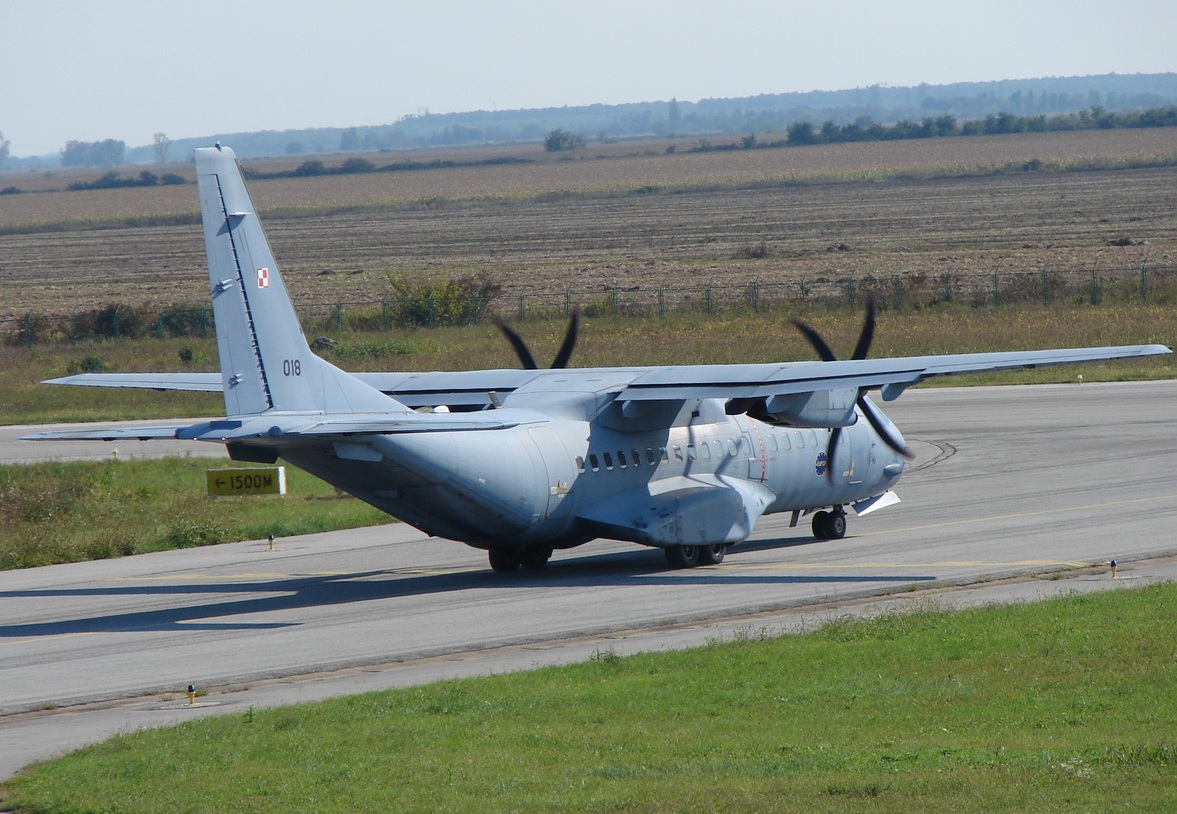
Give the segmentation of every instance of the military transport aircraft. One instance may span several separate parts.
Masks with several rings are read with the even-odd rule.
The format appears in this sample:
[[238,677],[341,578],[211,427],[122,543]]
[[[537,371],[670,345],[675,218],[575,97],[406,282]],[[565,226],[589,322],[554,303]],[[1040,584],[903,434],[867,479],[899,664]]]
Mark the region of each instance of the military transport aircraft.
[[223,443],[234,460],[272,463],[279,457],[429,534],[486,549],[494,571],[543,567],[555,549],[572,548],[599,536],[662,548],[675,568],[717,564],[730,546],[747,538],[762,514],[791,511],[791,526],[808,514],[816,539],[839,539],[846,533],[846,506],[860,515],[899,502],[893,490],[910,456],[902,435],[866,393],[878,389],[886,402],[929,377],[1170,353],[1161,345],[866,359],[875,324],[872,306],[851,359],[839,361],[815,330],[798,323],[822,360],[767,364],[569,369],[565,367],[577,334],[575,317],[554,367],[541,370],[515,331],[504,329],[525,366],[520,370],[349,374],[313,354],[308,346],[232,151],[219,145],[195,153],[221,374],[86,374],[53,380],[53,384],[223,391],[226,416],[223,420],[134,429],[41,433],[29,439],[181,438]]

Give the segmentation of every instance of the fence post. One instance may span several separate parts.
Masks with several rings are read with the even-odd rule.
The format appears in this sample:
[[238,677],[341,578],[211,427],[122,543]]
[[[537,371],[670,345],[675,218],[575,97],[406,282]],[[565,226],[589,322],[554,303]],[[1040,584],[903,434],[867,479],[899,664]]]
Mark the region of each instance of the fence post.
[[1090,274],[1090,304],[1095,305],[1099,304],[1101,300],[1101,294],[1099,288],[1097,274],[1098,260],[1097,258],[1092,267]]
[[852,276],[849,280],[847,286],[849,307],[854,308],[856,304],[856,278]]
[[706,286],[704,294],[704,299],[705,313],[710,314],[714,313],[713,290],[714,278],[710,278]]
[[519,296],[519,306],[518,310],[519,320],[522,321],[525,319],[526,311],[526,290],[521,288]]
[[390,329],[389,296],[389,291],[384,291],[382,297],[381,320],[381,326],[382,330],[386,331]]
[[807,278],[803,276],[800,282],[800,298],[802,302],[806,301],[808,297],[808,289]]
[[1049,272],[1048,265],[1044,265],[1041,273],[1042,299],[1043,307],[1049,307]]
[[571,285],[566,289],[565,296],[564,314],[565,318],[571,318],[572,308],[573,291]]
[[1147,301],[1148,297],[1147,274],[1146,267],[1148,259],[1142,260],[1140,271],[1140,295],[1142,301]]
[[951,277],[951,272],[946,270],[943,274],[944,292],[944,301],[947,303],[951,303],[953,299]]
[[666,308],[665,305],[665,282],[664,280],[660,282],[658,289],[658,317],[661,318],[665,317]]
[[993,288],[992,290],[994,307],[1000,307],[999,284],[999,279],[1000,265],[995,267],[993,274]]
[[901,275],[897,274],[893,276],[895,296],[894,295],[895,307],[897,310],[903,308],[903,288]]
[[618,286],[615,280],[611,288],[611,304],[612,316],[616,317],[618,314]]

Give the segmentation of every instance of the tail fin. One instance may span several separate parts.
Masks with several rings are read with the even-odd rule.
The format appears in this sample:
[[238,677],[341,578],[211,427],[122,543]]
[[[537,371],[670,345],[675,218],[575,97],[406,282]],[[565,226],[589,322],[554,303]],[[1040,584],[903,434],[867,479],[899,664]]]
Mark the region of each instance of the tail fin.
[[309,349],[232,151],[219,145],[194,151],[226,410],[228,416],[253,415],[270,411],[322,413],[377,412],[409,412],[407,407],[314,355]]

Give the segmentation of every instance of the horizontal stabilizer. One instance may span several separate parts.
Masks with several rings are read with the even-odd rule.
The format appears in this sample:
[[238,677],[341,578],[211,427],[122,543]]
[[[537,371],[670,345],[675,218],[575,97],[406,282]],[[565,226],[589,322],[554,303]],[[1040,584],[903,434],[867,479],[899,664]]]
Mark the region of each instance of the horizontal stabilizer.
[[217,373],[87,373],[45,380],[40,383],[56,385],[158,390],[163,391],[170,390],[196,392],[223,392],[222,375]]
[[189,425],[184,424],[174,425],[143,427],[127,427],[81,430],[49,431],[22,436],[20,440],[39,441],[89,440],[101,441],[134,440],[141,441],[178,438],[177,434]]

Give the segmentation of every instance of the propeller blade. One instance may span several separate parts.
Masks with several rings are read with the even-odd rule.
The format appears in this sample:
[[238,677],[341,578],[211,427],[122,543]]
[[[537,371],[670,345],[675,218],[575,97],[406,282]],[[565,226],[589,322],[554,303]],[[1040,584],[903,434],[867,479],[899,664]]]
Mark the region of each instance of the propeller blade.
[[[579,329],[580,319],[579,308],[575,307],[572,312],[572,316],[562,344],[552,364],[550,369],[562,369],[567,367],[576,343]],[[533,355],[518,332],[501,320],[496,320],[495,324],[509,341],[524,369],[535,370],[539,367]]]
[[828,345],[815,329],[795,318],[791,320],[792,324],[800,330],[823,361],[836,361],[837,358]]
[[879,416],[876,407],[861,394],[856,401],[858,405],[875,431],[890,448],[909,460],[913,460],[915,456],[908,447],[895,438]]
[[512,328],[504,322],[496,320],[495,324],[505,336],[512,346],[524,369],[531,370],[539,369],[532,354],[518,333]]
[[579,307],[574,307],[566,334],[562,344],[551,366],[552,369],[561,369],[566,368],[576,344],[580,320]]
[[855,360],[861,360],[866,358],[873,340],[873,336],[876,320],[876,306],[874,298],[870,297],[867,304],[867,311],[862,330],[857,344],[851,358]]

